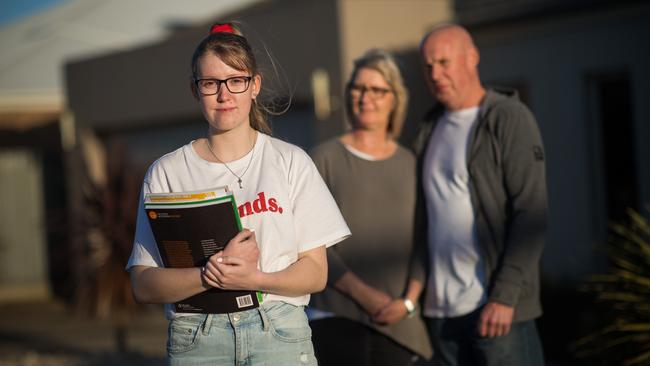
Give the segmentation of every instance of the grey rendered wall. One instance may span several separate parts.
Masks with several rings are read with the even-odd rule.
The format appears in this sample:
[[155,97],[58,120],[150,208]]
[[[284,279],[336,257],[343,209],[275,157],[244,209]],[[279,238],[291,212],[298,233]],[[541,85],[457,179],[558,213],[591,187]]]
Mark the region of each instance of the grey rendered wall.
[[500,83],[517,82],[526,86],[532,109],[538,120],[546,146],[549,192],[551,212],[550,229],[543,264],[545,278],[550,281],[575,283],[597,266],[603,253],[595,249],[605,241],[606,223],[604,219],[602,180],[598,167],[597,143],[594,139],[595,124],[589,119],[586,96],[585,79],[588,74],[624,70],[630,75],[633,99],[639,193],[641,202],[650,202],[650,149],[647,141],[650,136],[650,109],[646,102],[650,96],[650,72],[647,66],[650,62],[647,41],[650,37],[650,27],[646,21],[650,8],[645,6],[575,17],[561,15],[551,19],[479,29],[474,31],[481,54],[481,74],[486,81]]

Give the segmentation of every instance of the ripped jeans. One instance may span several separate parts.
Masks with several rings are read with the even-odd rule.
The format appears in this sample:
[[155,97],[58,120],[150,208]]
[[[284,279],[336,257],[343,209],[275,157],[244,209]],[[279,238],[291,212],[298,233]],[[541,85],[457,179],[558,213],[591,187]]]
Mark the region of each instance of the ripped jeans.
[[169,322],[167,352],[170,365],[231,365],[235,366],[262,365],[317,365],[311,340],[311,331],[303,308],[277,301],[262,304],[258,309],[226,314],[201,314],[179,317]]

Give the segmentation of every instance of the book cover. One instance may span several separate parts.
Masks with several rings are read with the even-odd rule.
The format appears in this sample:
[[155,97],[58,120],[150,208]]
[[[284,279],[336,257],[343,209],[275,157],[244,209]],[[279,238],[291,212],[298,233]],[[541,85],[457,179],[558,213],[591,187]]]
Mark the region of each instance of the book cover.
[[[190,192],[146,194],[144,205],[164,266],[170,268],[203,267],[212,255],[224,249],[227,244],[242,228],[236,204],[232,193],[226,186],[213,189]],[[228,313],[259,307],[259,295],[254,291],[224,290],[213,288],[173,304],[176,312],[193,313]]]

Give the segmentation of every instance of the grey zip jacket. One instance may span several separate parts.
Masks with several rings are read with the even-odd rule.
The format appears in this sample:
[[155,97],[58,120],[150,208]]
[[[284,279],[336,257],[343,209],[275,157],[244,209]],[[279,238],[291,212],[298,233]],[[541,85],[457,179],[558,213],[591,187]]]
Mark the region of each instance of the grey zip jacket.
[[[530,110],[520,101],[514,91],[502,89],[488,89],[480,107],[479,116],[474,128],[467,163],[470,180],[470,193],[475,216],[479,245],[485,260],[488,290],[488,300],[515,307],[514,321],[523,321],[533,319],[541,315],[539,263],[544,245],[548,211],[543,144],[537,124]],[[420,187],[422,182],[422,167],[425,150],[439,118],[444,112],[443,105],[436,105],[423,122],[413,147],[418,157]],[[418,206],[418,242],[426,244],[427,230],[426,206],[421,188]],[[422,250],[420,255],[427,256]]]

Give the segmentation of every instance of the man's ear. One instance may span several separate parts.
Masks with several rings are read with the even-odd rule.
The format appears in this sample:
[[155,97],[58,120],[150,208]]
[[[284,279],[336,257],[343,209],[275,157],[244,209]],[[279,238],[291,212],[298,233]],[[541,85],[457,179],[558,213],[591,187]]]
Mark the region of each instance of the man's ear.
[[476,68],[478,65],[480,61],[480,55],[478,49],[475,47],[471,47],[468,52],[468,66],[471,68]]

